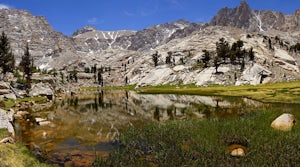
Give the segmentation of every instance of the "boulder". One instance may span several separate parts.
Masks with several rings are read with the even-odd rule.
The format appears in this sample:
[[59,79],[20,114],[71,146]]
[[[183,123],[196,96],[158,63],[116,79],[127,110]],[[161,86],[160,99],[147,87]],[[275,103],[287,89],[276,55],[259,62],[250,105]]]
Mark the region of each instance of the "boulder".
[[43,121],[38,123],[40,124],[38,125],[42,126],[46,126],[51,124],[51,122],[49,121]]
[[29,94],[31,96],[35,96],[33,97],[40,96],[44,96],[48,97],[48,99],[52,100],[54,97],[54,92],[50,84],[44,83],[36,83],[38,84],[34,84],[33,83],[32,88]]
[[30,113],[26,111],[19,111],[15,114],[14,115],[14,119],[23,119],[26,115],[30,115]]
[[1,81],[0,82],[0,89],[10,89],[9,83]]
[[4,98],[9,99],[11,99],[16,100],[17,98],[15,94],[13,93],[8,93],[10,94],[6,94],[5,93]]
[[240,85],[247,84],[255,85],[259,84],[264,83],[264,79],[267,77],[270,77],[272,74],[272,72],[266,69],[260,65],[256,64],[252,64],[254,65],[248,67],[244,70],[240,79],[236,83],[236,85]]
[[78,73],[77,76],[78,79],[94,79],[94,75],[96,74],[93,73]]
[[275,46],[275,51],[274,62],[276,63],[283,68],[287,70],[293,71],[295,72],[299,72],[299,69],[295,59],[285,51],[280,49],[277,49]]
[[0,95],[10,94],[11,93],[10,89],[0,89]]
[[2,109],[0,109],[0,130],[1,128],[3,129],[7,129],[9,133],[10,132],[14,137],[15,133],[13,126],[11,122],[13,121],[13,112],[12,110],[8,111],[6,111]]
[[245,152],[243,148],[235,148],[237,149],[233,149],[230,154],[232,156],[236,157],[240,157],[245,156]]
[[283,114],[278,117],[271,123],[271,127],[277,130],[286,131],[290,131],[296,122],[294,115],[286,113]]
[[42,118],[35,118],[35,121],[38,123],[42,122],[47,121],[46,119]]
[[153,86],[157,85],[164,84],[176,81],[176,75],[173,75],[173,70],[172,70],[169,68],[156,68],[158,69],[154,69],[151,71],[146,75],[142,78],[140,80],[137,85],[138,87],[145,86],[153,85]]
[[46,119],[42,118],[35,118],[36,123],[41,126],[51,125],[50,124],[52,123]]

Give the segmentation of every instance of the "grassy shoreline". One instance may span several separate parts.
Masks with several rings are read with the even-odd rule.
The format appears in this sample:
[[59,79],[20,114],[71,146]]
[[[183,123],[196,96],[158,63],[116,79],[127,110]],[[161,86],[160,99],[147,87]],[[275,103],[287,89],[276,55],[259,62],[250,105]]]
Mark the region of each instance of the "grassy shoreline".
[[[171,121],[161,124],[153,124],[147,125],[143,128],[132,127],[121,135],[121,147],[111,153],[107,159],[98,158],[96,162],[97,166],[190,166],[296,166],[300,162],[298,158],[300,155],[298,150],[300,149],[298,142],[300,138],[299,129],[297,125],[289,132],[283,132],[272,129],[270,126],[271,121],[276,117],[278,113],[264,111],[259,112],[250,113],[238,118],[226,119],[219,118],[217,119],[197,120]],[[242,145],[245,149],[245,156],[241,157],[235,157],[230,155],[229,150],[232,144]]]
[[276,103],[280,102],[289,103],[300,103],[300,80],[296,81],[284,82],[271,83],[258,85],[246,85],[236,86],[232,85],[228,86],[218,85],[212,85],[204,87],[204,86],[200,87],[193,84],[183,85],[167,85],[149,86],[136,88],[136,85],[120,86],[109,86],[101,88],[102,87],[86,87],[80,88],[80,92],[88,91],[111,90],[132,90],[142,94],[174,94],[191,95],[214,96],[223,96],[244,97],[262,102],[269,102]]
[[[1,145],[0,143],[0,166],[10,167],[30,167],[28,166],[35,167],[46,167],[51,166],[40,162],[33,156],[32,156],[30,152],[26,147],[19,143],[13,144],[6,144],[2,143]],[[0,129],[0,139],[4,138],[8,136],[9,136],[8,131],[4,129]]]
[[254,85],[232,86],[226,86],[216,85],[205,87],[198,87],[194,85],[170,86],[155,86],[143,87],[136,89],[139,93],[152,94],[185,94],[192,95],[215,96],[227,96],[244,97],[263,102],[273,102],[296,103],[300,103],[300,81],[293,81],[291,82],[285,82],[265,84],[253,86]]

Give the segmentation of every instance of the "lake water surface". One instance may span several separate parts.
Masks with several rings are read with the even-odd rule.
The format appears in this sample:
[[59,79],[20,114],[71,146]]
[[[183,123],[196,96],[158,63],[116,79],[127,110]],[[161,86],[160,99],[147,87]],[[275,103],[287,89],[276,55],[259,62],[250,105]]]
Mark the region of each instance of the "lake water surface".
[[[118,139],[120,133],[130,126],[141,127],[149,123],[162,123],[166,121],[193,119],[211,119],[220,117],[225,118],[229,117],[231,118],[243,116],[245,113],[254,112],[266,111],[278,112],[278,114],[286,112],[300,114],[295,113],[300,106],[295,104],[268,104],[259,102],[244,98],[230,97],[217,97],[203,96],[181,95],[155,95],[139,94],[133,91],[111,91],[107,90],[98,92],[86,92],[82,94],[57,100],[52,108],[32,113],[29,120],[21,121],[17,121],[15,124],[17,139],[29,147],[32,152],[48,163],[63,166],[72,161],[75,166],[91,166],[96,156],[107,156],[110,151],[119,146]],[[44,118],[51,122],[50,124],[41,126],[34,122],[35,118]]]

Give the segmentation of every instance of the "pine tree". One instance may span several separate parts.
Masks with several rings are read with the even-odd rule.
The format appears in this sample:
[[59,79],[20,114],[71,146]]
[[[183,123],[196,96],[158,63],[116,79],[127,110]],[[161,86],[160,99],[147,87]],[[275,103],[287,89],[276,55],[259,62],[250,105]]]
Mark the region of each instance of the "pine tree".
[[250,61],[254,61],[255,55],[254,57],[253,47],[251,47],[248,54],[249,54],[249,59]]
[[229,45],[227,41],[226,42],[224,38],[220,38],[219,40],[220,41],[216,43],[216,47],[217,55],[218,57],[223,59],[224,63],[226,63],[226,58],[228,58],[229,53],[228,55],[230,48],[229,50]]
[[152,55],[152,59],[154,63],[155,68],[158,64],[159,58],[158,52],[156,50],[155,54]]
[[217,75],[218,71],[218,68],[221,64],[220,60],[221,62],[220,57],[216,56],[214,58],[214,64],[216,72]]
[[29,52],[29,47],[27,42],[26,47],[23,57],[22,55],[22,59],[20,63],[21,70],[25,73],[23,74],[26,75],[26,83],[25,88],[26,86],[27,95],[29,92],[30,87],[31,89],[31,80],[32,72],[33,62],[31,58],[31,56]]
[[15,67],[15,59],[11,49],[9,41],[5,33],[3,31],[2,34],[0,37],[0,66],[2,69],[2,73],[5,74],[8,72],[13,72],[13,71]]
[[208,67],[208,64],[211,58],[210,55],[209,51],[205,50],[201,50],[204,52],[204,58],[203,56],[202,60],[204,64],[204,68]]

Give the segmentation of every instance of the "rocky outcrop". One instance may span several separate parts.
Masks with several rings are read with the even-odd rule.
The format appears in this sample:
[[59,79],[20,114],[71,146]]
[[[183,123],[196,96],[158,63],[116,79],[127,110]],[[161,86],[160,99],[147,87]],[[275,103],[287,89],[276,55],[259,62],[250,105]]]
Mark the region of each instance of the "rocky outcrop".
[[16,96],[14,92],[12,91],[10,86],[8,82],[6,82],[0,81],[0,99],[3,98],[16,100]]
[[274,62],[276,63],[283,68],[287,70],[289,70],[295,72],[299,72],[299,70],[296,60],[292,56],[288,54],[288,52],[281,49],[279,49],[275,48]]
[[271,123],[271,127],[277,130],[286,131],[290,131],[296,122],[296,120],[294,116],[294,115],[286,113],[283,114],[278,117]]
[[48,99],[53,100],[54,98],[54,93],[53,89],[51,85],[46,83],[36,83],[38,84],[33,84],[31,89],[29,93],[29,95],[33,97],[40,96],[46,96]]
[[251,19],[253,16],[251,8],[249,6],[246,1],[242,1],[240,5],[241,6],[235,7],[237,8],[231,9],[226,7],[220,10],[216,16],[211,20],[210,24],[212,25],[227,26],[231,26],[246,29],[250,26],[251,22]]
[[260,11],[258,10],[252,10],[249,6],[246,1],[242,1],[239,7],[233,8],[228,8],[226,7],[220,10],[216,16],[210,21],[210,25],[229,26],[240,28],[249,31],[265,31],[273,29],[277,30],[286,31],[298,31],[300,24],[300,12],[297,10],[294,14],[290,15],[284,15],[284,13],[267,10]]
[[254,64],[248,67],[243,71],[242,75],[238,81],[237,80],[236,85],[240,85],[247,84],[256,85],[260,84],[265,83],[266,79],[268,82],[268,78],[271,77],[272,73],[272,72],[257,64]]
[[13,137],[15,134],[14,128],[12,124],[14,117],[13,118],[14,111],[12,110],[6,111],[2,109],[0,109],[0,129],[3,128],[8,130],[8,132],[10,132]]
[[43,64],[47,64],[52,57],[57,57],[72,53],[73,54],[77,54],[71,40],[69,38],[58,32],[54,31],[50,25],[44,17],[40,16],[34,16],[29,12],[24,10],[6,9],[2,9],[0,12],[0,32],[5,32],[9,38],[14,55],[18,62],[19,62],[24,52],[26,43],[29,45],[30,53],[33,57],[36,65],[39,66]]

